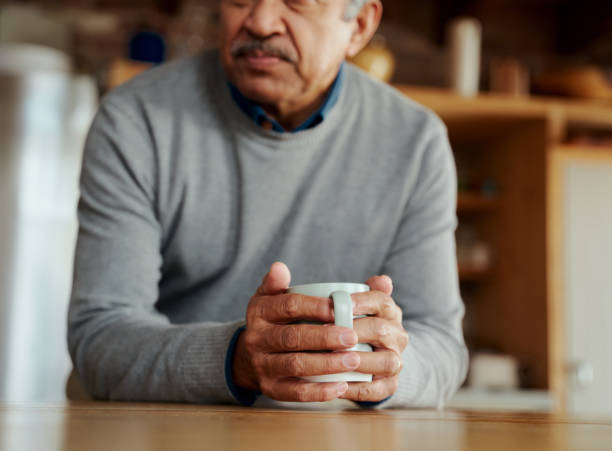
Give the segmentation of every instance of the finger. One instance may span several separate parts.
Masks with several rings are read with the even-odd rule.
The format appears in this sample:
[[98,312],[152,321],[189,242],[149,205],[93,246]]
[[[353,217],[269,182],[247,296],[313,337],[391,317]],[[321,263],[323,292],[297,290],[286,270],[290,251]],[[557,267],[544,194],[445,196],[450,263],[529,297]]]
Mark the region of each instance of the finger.
[[353,294],[352,296],[353,302],[353,312],[354,316],[363,315],[377,316],[391,320],[401,322],[402,318],[402,312],[401,310],[390,296],[380,291],[369,291],[369,292]]
[[361,373],[372,374],[378,377],[385,378],[398,375],[402,368],[402,362],[400,356],[394,351],[382,349],[373,352],[369,352],[359,353],[360,363],[356,371]]
[[334,326],[324,327],[320,325],[295,325],[276,325],[270,326],[262,333],[258,334],[257,338],[259,347],[269,352],[323,351],[336,350],[345,350],[357,344],[357,335],[354,330],[338,326]]
[[253,361],[256,370],[261,373],[273,378],[286,377],[299,377],[324,375],[356,370],[360,364],[360,357],[358,353],[354,352],[341,352],[339,353],[284,353],[262,354]]
[[280,380],[267,378],[263,380],[260,385],[261,391],[269,397],[280,401],[299,402],[324,402],[336,399],[347,391],[349,385],[345,382],[325,383],[313,383],[298,379],[282,379]]
[[364,401],[375,402],[383,400],[394,394],[397,389],[399,380],[397,376],[380,379],[378,379],[371,382],[361,382],[349,383],[347,391],[343,395],[339,396],[344,399],[349,399],[355,401]]
[[390,296],[393,290],[393,283],[391,278],[387,275],[383,275],[381,276],[374,276],[368,279],[369,280],[365,283],[370,286],[371,290],[375,291],[379,291],[384,293]]
[[287,293],[273,296],[261,296],[256,301],[255,309],[257,317],[261,318],[270,323],[291,323],[299,320],[306,321],[315,321],[325,323],[333,323],[334,319],[332,299],[314,297],[301,294],[291,293]]
[[289,286],[291,279],[291,275],[287,266],[281,262],[274,262],[271,266],[268,272],[264,278],[256,293],[258,295],[274,295],[285,292]]
[[408,344],[409,339],[407,334],[403,327],[391,321],[375,317],[366,317],[354,320],[354,330],[357,334],[361,343],[368,343],[377,348],[383,348],[394,351],[400,355]]

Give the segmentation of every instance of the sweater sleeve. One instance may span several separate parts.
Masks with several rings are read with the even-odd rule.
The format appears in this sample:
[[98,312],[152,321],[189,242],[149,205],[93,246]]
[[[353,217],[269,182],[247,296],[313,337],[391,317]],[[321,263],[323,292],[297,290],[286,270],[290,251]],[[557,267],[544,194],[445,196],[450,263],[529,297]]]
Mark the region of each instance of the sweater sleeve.
[[438,124],[422,155],[417,183],[405,207],[402,221],[382,272],[392,277],[394,284],[393,298],[403,311],[404,327],[410,337],[410,342],[403,355],[403,364],[398,389],[393,396],[381,403],[379,407],[441,407],[455,392],[464,380],[467,370],[468,357],[462,331],[464,308],[459,292],[458,275],[455,249],[456,209],[456,171],[446,132],[442,124]]
[[87,391],[96,399],[146,401],[175,401],[206,403],[237,402],[226,380],[226,361],[232,338],[244,322],[174,325],[156,309],[160,277],[162,232],[157,209],[155,146],[141,121],[106,100],[100,110],[87,139],[80,183],[81,195],[78,208],[79,229],[74,268],[74,278],[68,318],[68,346],[76,372]]

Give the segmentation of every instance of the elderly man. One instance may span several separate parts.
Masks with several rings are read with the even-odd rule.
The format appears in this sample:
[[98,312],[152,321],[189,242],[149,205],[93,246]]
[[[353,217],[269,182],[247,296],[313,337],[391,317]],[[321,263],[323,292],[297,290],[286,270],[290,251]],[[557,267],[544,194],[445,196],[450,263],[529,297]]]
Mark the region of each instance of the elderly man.
[[[221,41],[219,50],[157,68],[110,93],[103,102],[87,140],[81,180],[80,223],[69,322],[69,346],[76,372],[89,393],[99,399],[253,404],[257,399],[300,402],[348,399],[366,406],[439,406],[452,395],[465,376],[467,358],[461,330],[463,307],[459,294],[454,247],[456,176],[444,125],[430,112],[343,62],[366,45],[379,24],[383,8],[379,0],[220,0]],[[355,315],[368,315],[355,321],[354,330],[332,325],[304,325],[300,319],[333,324],[333,308],[328,300],[286,293],[292,279],[300,282],[367,281],[372,291],[353,295]],[[374,374],[373,382],[309,382],[302,377],[348,371]],[[344,351],[359,342],[372,344],[375,353]]]

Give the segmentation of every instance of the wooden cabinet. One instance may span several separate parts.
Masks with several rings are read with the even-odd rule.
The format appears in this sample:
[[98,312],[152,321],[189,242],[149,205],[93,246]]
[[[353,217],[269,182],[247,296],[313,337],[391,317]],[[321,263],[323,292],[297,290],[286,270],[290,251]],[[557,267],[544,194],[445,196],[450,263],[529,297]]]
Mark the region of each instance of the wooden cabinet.
[[551,220],[549,228],[552,242],[550,258],[553,263],[551,274],[551,293],[559,302],[554,305],[557,323],[554,329],[556,347],[557,381],[560,396],[569,413],[612,416],[612,364],[609,347],[612,342],[612,329],[609,324],[612,319],[612,149],[592,148],[585,146],[557,146],[550,154],[550,166]]
[[[435,111],[446,122],[459,173],[468,170],[480,179],[494,181],[496,191],[488,196],[473,190],[459,193],[458,206],[459,228],[468,227],[490,248],[491,262],[487,270],[477,271],[460,265],[462,292],[466,306],[465,333],[471,351],[486,350],[511,355],[517,359],[521,368],[521,388],[525,390],[544,390],[553,397],[555,407],[563,411],[568,405],[568,365],[579,358],[570,352],[573,337],[569,337],[566,319],[567,303],[583,302],[579,299],[568,299],[563,283],[564,271],[570,271],[584,283],[585,279],[573,267],[565,266],[563,258],[572,251],[571,237],[559,235],[563,225],[573,225],[574,217],[561,216],[567,182],[561,179],[557,152],[585,155],[592,153],[578,147],[564,144],[574,135],[594,130],[612,132],[612,108],[581,102],[571,102],[554,99],[519,99],[485,94],[475,99],[465,99],[445,91],[399,86],[404,94]],[[576,209],[572,215],[584,214],[597,215],[597,210]],[[583,290],[605,290],[610,287],[581,286]],[[599,265],[612,257],[600,255]],[[607,265],[606,269],[612,277],[612,264]],[[607,196],[612,208],[612,190]],[[604,278],[598,278],[596,283],[605,284]],[[612,244],[612,227],[608,241]],[[605,152],[598,149],[591,152]]]

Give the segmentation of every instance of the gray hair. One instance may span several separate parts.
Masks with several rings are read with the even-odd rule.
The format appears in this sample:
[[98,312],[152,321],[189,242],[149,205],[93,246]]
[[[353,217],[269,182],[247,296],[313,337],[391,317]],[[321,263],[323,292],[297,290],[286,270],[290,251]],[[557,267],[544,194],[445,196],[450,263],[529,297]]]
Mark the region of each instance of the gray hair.
[[360,11],[363,6],[371,0],[350,0],[347,6],[345,13],[344,19],[348,21],[356,17]]

